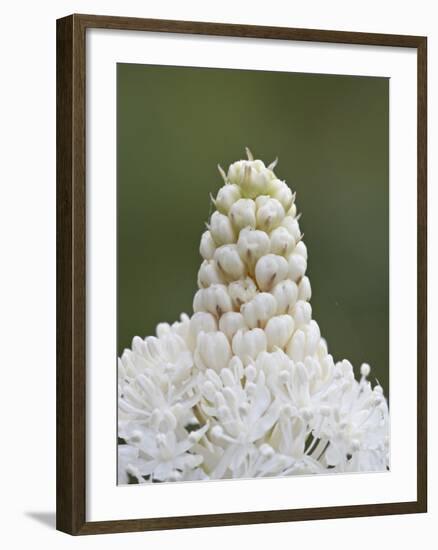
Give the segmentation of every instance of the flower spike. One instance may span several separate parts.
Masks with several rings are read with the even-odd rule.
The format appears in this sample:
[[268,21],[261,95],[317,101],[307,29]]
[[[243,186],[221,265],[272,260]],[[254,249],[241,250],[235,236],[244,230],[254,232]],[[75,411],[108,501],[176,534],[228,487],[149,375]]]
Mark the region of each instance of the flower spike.
[[132,348],[124,351],[118,362],[118,416],[119,422],[118,483],[143,483],[356,472],[386,471],[389,463],[389,411],[382,387],[369,381],[371,366],[362,364],[358,381],[349,360],[334,361],[312,315],[310,281],[307,275],[307,250],[299,224],[294,192],[273,173],[277,159],[267,166],[246,148],[247,160],[240,160],[230,165],[227,173],[218,165],[224,184],[212,200],[213,210],[201,239],[199,250],[202,257],[191,316],[183,314],[174,324],[158,323],[155,336],[133,339]]

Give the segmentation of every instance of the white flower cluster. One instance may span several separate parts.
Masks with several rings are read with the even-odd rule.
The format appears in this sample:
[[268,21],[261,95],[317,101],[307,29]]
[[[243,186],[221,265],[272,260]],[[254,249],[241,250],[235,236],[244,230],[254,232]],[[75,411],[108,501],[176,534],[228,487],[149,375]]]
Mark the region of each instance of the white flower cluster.
[[286,183],[275,176],[273,163],[267,167],[247,150],[248,159],[233,163],[226,174],[221,170],[225,183],[213,201],[216,208],[201,239],[200,250],[203,259],[198,276],[199,289],[194,297],[192,318],[183,314],[179,323],[158,325],[156,337],[134,338],[131,350],[125,350],[119,361],[119,437],[124,441],[119,446],[119,483],[136,483],[270,476],[334,472],[380,471],[388,468],[388,407],[382,388],[369,382],[370,366],[362,364],[360,381],[355,380],[352,365],[346,360],[335,363],[312,315],[310,280],[306,277],[307,251],[300,231],[294,195]]

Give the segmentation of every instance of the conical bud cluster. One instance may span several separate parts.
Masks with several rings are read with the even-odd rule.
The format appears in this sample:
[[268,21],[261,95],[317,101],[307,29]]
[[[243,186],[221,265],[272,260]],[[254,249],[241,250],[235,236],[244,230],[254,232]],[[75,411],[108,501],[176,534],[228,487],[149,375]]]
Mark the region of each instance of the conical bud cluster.
[[[294,195],[285,182],[277,178],[273,170],[274,164],[267,167],[261,160],[253,160],[250,152],[247,160],[237,161],[230,166],[227,175],[222,171],[225,182],[213,200],[216,208],[201,239],[200,252],[204,260],[199,269],[198,278],[199,289],[194,298],[193,307],[195,314],[192,321],[198,334],[200,314],[207,326],[195,349],[195,364],[200,368],[210,368],[215,364],[221,369],[225,365],[217,361],[217,346],[222,343],[222,356],[237,356],[245,365],[255,361],[260,353],[280,349],[296,360],[304,360],[306,355],[313,355],[320,340],[319,327],[311,319],[311,309],[307,303],[311,296],[310,281],[305,275],[307,264],[307,250],[300,231]],[[215,331],[225,334],[226,338],[219,338]]]
[[384,470],[388,463],[388,410],[381,386],[369,383],[370,366],[362,364],[360,381],[355,380],[352,365],[346,360],[335,363],[312,315],[310,282],[307,276],[307,249],[302,239],[294,192],[274,174],[276,161],[267,167],[247,150],[248,159],[234,162],[226,173],[219,167],[224,183],[213,200],[215,209],[201,238],[200,253],[203,259],[198,274],[198,290],[194,297],[192,318],[182,314],[181,322],[157,325],[157,337],[134,338],[132,350],[126,350],[119,362],[119,435],[125,442],[119,449],[119,482],[134,481],[140,482],[271,476],[307,473]]

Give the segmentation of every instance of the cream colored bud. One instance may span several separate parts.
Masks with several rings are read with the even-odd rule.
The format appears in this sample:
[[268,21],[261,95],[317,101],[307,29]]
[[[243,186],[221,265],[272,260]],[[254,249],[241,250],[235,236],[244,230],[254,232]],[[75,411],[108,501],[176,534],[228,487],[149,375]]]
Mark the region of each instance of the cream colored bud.
[[240,199],[233,204],[231,208],[229,213],[229,217],[235,229],[240,230],[246,227],[250,227],[255,228],[256,224],[256,207],[255,202],[251,199]]
[[266,350],[267,346],[267,342],[265,333],[262,329],[257,328],[245,332],[243,331],[238,331],[233,338],[232,343],[232,349],[235,355],[237,355],[242,361],[245,366],[256,361],[258,355]]
[[233,309],[232,302],[225,285],[218,284],[214,284],[207,288],[198,290],[196,294],[195,293],[193,308],[195,312],[202,311],[209,312],[219,318],[224,313]]
[[277,304],[275,299],[272,294],[263,292],[256,295],[252,300],[241,307],[241,312],[249,328],[264,327],[267,321],[273,316],[274,316],[277,308]]
[[216,211],[212,214],[209,228],[216,245],[221,246],[219,245],[234,243],[235,241],[235,233],[233,228],[231,222],[227,216]]
[[301,328],[308,324],[311,320],[312,313],[312,309],[310,304],[311,303],[299,300],[295,305],[292,311],[292,314],[294,318],[296,328]]
[[260,195],[255,199],[256,207],[256,211],[260,209],[263,206],[269,201],[271,197],[268,195]]
[[310,323],[303,328],[306,338],[305,351],[305,355],[309,355],[311,356],[316,352],[321,336],[320,330],[318,325],[315,320],[311,320]]
[[254,282],[250,277],[246,277],[245,279],[233,282],[229,284],[228,288],[228,292],[232,300],[233,304],[236,309],[240,309],[241,306],[246,303],[253,299],[256,295],[258,291],[256,286]]
[[293,253],[289,258],[289,276],[293,281],[298,282],[305,274],[307,267],[307,262],[301,255]]
[[241,194],[239,186],[234,184],[227,184],[219,190],[216,199],[213,201],[217,209],[223,214],[228,215],[229,211],[233,204],[241,198]]
[[274,287],[279,282],[285,279],[288,275],[289,268],[287,260],[282,256],[274,254],[268,254],[261,257],[258,261],[255,268],[255,275],[258,286],[263,291],[268,291]]
[[288,210],[287,215],[293,217],[291,218],[296,218],[297,214],[297,207],[295,203],[293,203],[289,211]]
[[230,182],[239,186],[241,185],[243,180],[245,176],[245,171],[251,166],[252,162],[245,160],[237,161],[230,165],[228,172],[227,178]]
[[201,237],[200,248],[200,254],[205,260],[209,260],[213,258],[214,253],[216,249],[216,245],[211,234],[209,230],[208,230],[203,233]]
[[290,313],[296,302],[298,297],[298,289],[297,284],[290,280],[291,279],[287,279],[280,282],[276,285],[272,291],[272,293],[277,303],[277,314],[281,314]]
[[195,346],[197,341],[197,337],[200,332],[213,332],[217,331],[217,321],[215,317],[211,314],[206,312],[198,312],[194,313],[190,320],[190,324],[189,333],[191,343],[193,347]]
[[275,177],[272,171],[266,168],[263,162],[259,160],[249,160],[247,161],[239,161],[232,164],[229,169],[228,174],[228,180],[240,186],[242,195],[249,198],[255,198],[259,195],[267,193],[269,182]]
[[253,198],[259,193],[257,188],[263,186],[267,190],[268,183],[274,176],[273,172],[265,167],[264,161],[251,159],[237,161],[230,165],[227,178],[229,182],[239,185],[246,196]]
[[193,311],[196,312],[200,312],[204,311],[204,293],[205,289],[199,289],[195,294],[193,301]]
[[297,330],[293,335],[288,344],[286,351],[288,355],[292,360],[296,362],[304,360],[306,339],[304,332],[301,330]]
[[301,239],[297,244],[294,251],[295,254],[299,254],[300,255],[307,261],[308,257],[307,248],[305,244]]
[[215,260],[204,260],[204,262],[202,263],[198,272],[198,280],[197,280],[199,288],[206,288],[214,284],[222,284],[224,281],[218,268]]
[[272,172],[264,168],[258,171],[253,165],[246,169],[245,175],[240,186],[244,196],[251,198],[255,198],[260,195],[266,194],[268,189],[269,183],[272,178]]
[[219,322],[219,328],[228,338],[231,342],[235,334],[240,330],[244,331],[248,328],[246,324],[242,314],[238,312],[228,312],[223,314]]
[[270,181],[268,190],[271,197],[277,199],[282,205],[286,213],[291,207],[293,202],[293,195],[291,190],[285,182],[275,178]]
[[263,205],[258,208],[256,216],[258,228],[268,232],[274,229],[280,225],[284,218],[285,214],[284,209],[280,202],[276,199],[269,198]]
[[318,345],[317,351],[318,357],[320,361],[327,357],[328,353],[328,348],[326,340],[320,337],[320,341]]
[[209,332],[211,333],[200,332],[198,335],[194,357],[195,365],[201,370],[212,369],[217,372],[226,367],[232,356],[230,345],[226,336],[221,332]]
[[268,172],[269,179],[272,179],[274,176],[273,172],[268,168],[267,168],[265,164],[262,160],[258,159],[256,159],[252,161],[252,167],[257,173]]
[[299,300],[310,301],[312,293],[311,290],[311,286],[309,278],[305,275],[301,280],[298,286],[298,296]]
[[256,230],[249,228],[245,228],[240,232],[237,244],[238,251],[242,259],[246,262],[248,266],[254,266],[259,258],[267,254],[270,248],[270,241],[268,236],[264,231]]
[[293,318],[289,315],[282,315],[278,316],[275,316],[268,320],[265,329],[268,351],[273,351],[275,347],[282,349],[285,347],[292,335],[294,328],[294,323]]
[[272,231],[270,235],[270,251],[275,254],[285,256],[289,256],[295,247],[295,240],[286,228],[281,226]]
[[298,222],[295,217],[293,217],[289,215],[288,215],[281,221],[281,226],[286,227],[286,228],[292,236],[294,238],[295,242],[299,242],[301,235],[301,231]]
[[246,267],[240,256],[236,244],[230,244],[228,245],[224,245],[216,249],[214,257],[219,271],[227,280],[231,281],[240,279],[246,275]]

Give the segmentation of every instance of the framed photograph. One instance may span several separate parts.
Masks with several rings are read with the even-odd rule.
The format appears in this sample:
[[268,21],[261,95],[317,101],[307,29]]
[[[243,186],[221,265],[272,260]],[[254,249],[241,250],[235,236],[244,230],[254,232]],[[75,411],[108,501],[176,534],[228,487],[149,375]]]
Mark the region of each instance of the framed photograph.
[[57,21],[57,529],[74,535],[426,512],[427,506],[426,268],[427,62],[425,37],[82,15],[72,15]]

